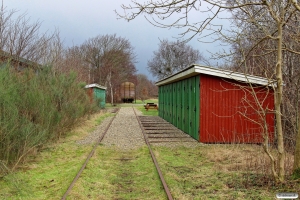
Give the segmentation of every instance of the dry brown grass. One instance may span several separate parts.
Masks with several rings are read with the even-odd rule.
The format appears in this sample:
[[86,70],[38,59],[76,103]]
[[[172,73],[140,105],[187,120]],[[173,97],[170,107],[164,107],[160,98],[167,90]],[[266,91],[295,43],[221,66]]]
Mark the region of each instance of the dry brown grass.
[[[261,173],[266,174],[270,174],[270,160],[260,145],[248,144],[216,144],[214,145],[208,145],[207,152],[206,152],[210,161],[214,162],[217,170],[228,171],[243,171]],[[286,153],[286,174],[292,174],[293,159],[293,155],[289,153]],[[276,152],[273,148],[273,154],[276,158]]]
[[[276,183],[271,172],[271,167],[270,160],[260,145],[240,144],[216,144],[212,145],[207,145],[207,148],[205,148],[205,157],[210,161],[214,163],[214,169],[216,173],[225,173],[233,177],[231,179],[227,184],[228,188],[253,190],[278,191],[294,191],[300,192],[299,180],[293,180],[292,176],[293,164],[293,155],[289,153],[286,153],[285,162],[285,169],[286,179],[284,183],[280,184]],[[277,157],[276,152],[276,148],[271,150],[275,158]]]

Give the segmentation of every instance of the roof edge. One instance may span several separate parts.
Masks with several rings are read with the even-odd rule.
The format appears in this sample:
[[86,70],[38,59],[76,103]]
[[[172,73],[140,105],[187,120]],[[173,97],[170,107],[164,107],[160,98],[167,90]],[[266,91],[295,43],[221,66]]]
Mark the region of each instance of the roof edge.
[[275,80],[269,79],[262,77],[246,74],[232,71],[228,70],[214,68],[200,65],[196,64],[194,64],[177,73],[159,81],[154,84],[158,86],[159,86],[174,82],[188,78],[196,75],[203,74],[210,75],[218,77],[230,79],[243,82],[262,85],[269,86],[276,86]]
[[107,88],[107,87],[99,85],[100,84],[93,83],[95,84],[90,84],[85,86],[85,88],[92,88],[96,87],[97,88],[106,90]]

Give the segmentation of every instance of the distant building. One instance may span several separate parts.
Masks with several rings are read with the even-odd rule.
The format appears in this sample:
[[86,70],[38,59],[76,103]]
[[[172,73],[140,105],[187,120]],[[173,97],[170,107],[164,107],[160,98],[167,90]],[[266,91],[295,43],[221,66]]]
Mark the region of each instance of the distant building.
[[15,70],[20,71],[24,70],[26,68],[30,68],[35,70],[39,68],[41,65],[35,62],[31,61],[27,59],[12,55],[9,53],[2,50],[0,50],[0,66],[3,66],[1,67],[8,65],[8,64],[15,69]]
[[95,101],[97,101],[99,107],[104,108],[105,108],[106,96],[106,90],[107,88],[98,84],[90,84],[85,86],[86,90],[87,88],[87,93],[90,99],[90,102],[93,103]]

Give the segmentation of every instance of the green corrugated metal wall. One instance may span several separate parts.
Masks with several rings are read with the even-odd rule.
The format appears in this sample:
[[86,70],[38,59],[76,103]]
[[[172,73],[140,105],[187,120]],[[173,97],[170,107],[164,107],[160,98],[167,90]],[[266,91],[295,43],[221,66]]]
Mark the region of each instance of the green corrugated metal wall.
[[100,101],[99,104],[100,107],[103,108],[105,107],[106,94],[106,90],[95,87],[93,89],[96,100],[97,99]]
[[199,91],[199,76],[195,76],[180,81],[160,86],[159,87],[159,116],[171,123],[183,131],[199,141]]

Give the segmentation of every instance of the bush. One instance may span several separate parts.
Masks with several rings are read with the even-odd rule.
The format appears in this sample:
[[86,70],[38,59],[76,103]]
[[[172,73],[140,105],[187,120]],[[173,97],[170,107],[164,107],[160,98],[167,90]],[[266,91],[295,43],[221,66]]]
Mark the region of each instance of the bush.
[[47,142],[57,140],[66,130],[70,128],[82,117],[94,111],[97,107],[93,104],[90,104],[89,100],[81,84],[77,83],[75,74],[54,74],[49,67],[44,67],[35,73],[31,70],[25,70],[21,73],[11,71],[9,67],[0,68],[0,163],[1,163],[14,169],[27,155],[32,150],[40,147]]

